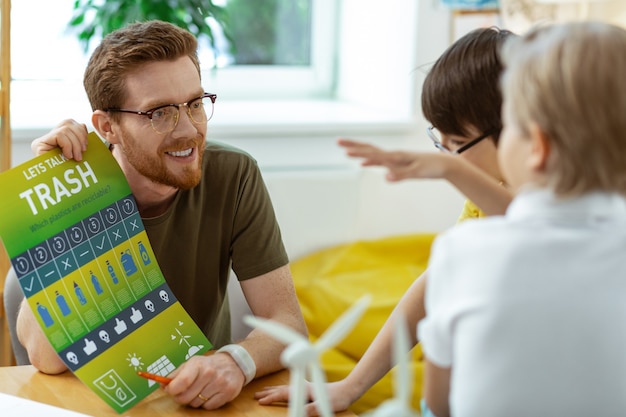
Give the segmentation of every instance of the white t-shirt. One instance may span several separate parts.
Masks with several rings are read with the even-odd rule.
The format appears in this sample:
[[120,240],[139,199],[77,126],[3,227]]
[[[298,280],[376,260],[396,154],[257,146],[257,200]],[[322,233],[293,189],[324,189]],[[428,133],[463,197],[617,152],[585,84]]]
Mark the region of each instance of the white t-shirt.
[[426,318],[418,324],[418,333],[426,356],[438,367],[452,367],[450,400],[451,414],[456,417],[571,416],[626,416],[626,199],[615,194],[593,193],[576,199],[560,200],[548,191],[525,191],[514,199],[505,216],[466,221],[437,238],[432,248],[426,292]]

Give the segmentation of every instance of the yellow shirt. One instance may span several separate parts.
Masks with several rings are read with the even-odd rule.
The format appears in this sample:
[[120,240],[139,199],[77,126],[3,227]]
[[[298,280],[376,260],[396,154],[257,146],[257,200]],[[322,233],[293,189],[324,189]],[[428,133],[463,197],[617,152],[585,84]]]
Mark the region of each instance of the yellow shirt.
[[481,210],[472,202],[470,200],[466,200],[462,211],[456,223],[459,223],[463,221],[468,219],[472,219],[486,217],[486,214]]

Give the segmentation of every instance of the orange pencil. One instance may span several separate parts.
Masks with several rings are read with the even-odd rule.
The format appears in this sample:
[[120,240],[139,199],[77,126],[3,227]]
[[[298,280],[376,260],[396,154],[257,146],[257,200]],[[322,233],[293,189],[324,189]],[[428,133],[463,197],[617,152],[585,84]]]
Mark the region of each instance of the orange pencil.
[[137,371],[137,374],[141,377],[155,381],[166,385],[172,381],[172,378],[165,377],[158,375],[142,371]]

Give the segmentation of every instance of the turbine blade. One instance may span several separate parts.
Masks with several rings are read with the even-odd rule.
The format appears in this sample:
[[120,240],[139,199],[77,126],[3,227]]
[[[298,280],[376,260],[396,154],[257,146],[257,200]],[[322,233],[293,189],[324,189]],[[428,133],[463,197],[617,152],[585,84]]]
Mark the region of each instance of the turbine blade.
[[308,340],[303,336],[289,327],[274,321],[248,315],[248,316],[243,317],[243,321],[248,325],[259,329],[285,344],[289,344],[305,340],[308,344]]
[[394,389],[395,395],[401,402],[409,407],[411,406],[411,397],[413,381],[412,380],[412,370],[410,364],[408,352],[410,351],[410,345],[407,327],[407,322],[403,314],[398,314],[395,321],[394,326],[393,360],[395,364],[394,379]]
[[289,417],[301,417],[305,415],[304,411],[305,403],[307,402],[305,397],[306,389],[305,372],[303,368],[295,367],[290,370],[290,384],[289,388],[290,394],[290,398],[288,407],[289,409]]
[[329,327],[319,339],[315,345],[315,348],[318,352],[322,352],[334,346],[350,332],[367,308],[371,300],[371,295],[365,295],[356,302],[334,322]]
[[334,417],[328,395],[326,384],[326,376],[319,363],[315,362],[309,365],[309,371],[311,375],[316,404],[321,416],[322,417]]

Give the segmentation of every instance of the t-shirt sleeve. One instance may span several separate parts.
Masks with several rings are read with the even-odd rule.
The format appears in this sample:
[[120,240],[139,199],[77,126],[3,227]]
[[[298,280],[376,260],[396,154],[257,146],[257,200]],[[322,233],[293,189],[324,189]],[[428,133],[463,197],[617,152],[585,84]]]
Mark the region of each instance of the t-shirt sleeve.
[[236,211],[234,215],[233,236],[231,247],[232,267],[239,280],[246,280],[266,273],[285,265],[289,262],[282,240],[280,229],[269,194],[257,164],[253,159],[249,158],[241,167],[242,171]]
[[440,236],[434,241],[429,262],[425,298],[426,316],[418,324],[418,337],[422,345],[422,349],[427,358],[436,365],[443,368],[449,368],[452,363],[452,347],[453,313],[451,308],[454,302],[450,294],[451,287],[448,278],[451,272],[443,256],[446,252],[445,236]]

